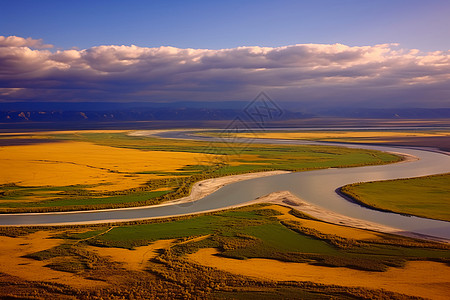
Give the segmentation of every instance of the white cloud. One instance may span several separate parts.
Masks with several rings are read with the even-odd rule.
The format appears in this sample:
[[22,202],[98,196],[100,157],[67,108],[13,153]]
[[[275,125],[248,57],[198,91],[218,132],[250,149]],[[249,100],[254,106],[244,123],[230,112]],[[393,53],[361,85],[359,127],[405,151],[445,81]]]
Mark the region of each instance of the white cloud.
[[[82,50],[49,51],[41,40],[26,39],[14,37],[0,37],[0,87],[22,89],[14,93],[1,94],[0,100],[15,100],[19,99],[104,101],[125,100],[133,101],[172,100],[244,100],[252,97],[262,90],[272,91],[272,95],[280,100],[343,101],[354,99],[361,101],[392,101],[392,97],[407,97],[418,105],[423,104],[427,101],[439,102],[447,106],[449,102],[450,70],[450,51],[423,53],[415,49],[399,49],[398,44],[390,44],[356,47],[339,44],[303,44],[280,47],[242,47],[218,50],[198,49],[183,49],[172,47],[149,48],[134,46],[100,46]],[[433,85],[432,99],[428,99],[422,95],[415,97],[411,90]]]
[[34,48],[38,49],[51,48],[54,46],[50,44],[43,44],[43,43],[42,39],[33,39],[29,37],[28,38],[24,38],[16,36],[0,36],[0,47],[27,47]]

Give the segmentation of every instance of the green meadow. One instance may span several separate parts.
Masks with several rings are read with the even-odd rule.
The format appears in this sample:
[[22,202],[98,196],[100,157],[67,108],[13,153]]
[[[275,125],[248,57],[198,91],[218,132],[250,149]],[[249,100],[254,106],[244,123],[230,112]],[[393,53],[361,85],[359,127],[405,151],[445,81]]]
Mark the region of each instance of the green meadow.
[[353,184],[340,188],[342,192],[364,205],[377,209],[441,220],[450,221],[450,174],[438,175],[414,178]]

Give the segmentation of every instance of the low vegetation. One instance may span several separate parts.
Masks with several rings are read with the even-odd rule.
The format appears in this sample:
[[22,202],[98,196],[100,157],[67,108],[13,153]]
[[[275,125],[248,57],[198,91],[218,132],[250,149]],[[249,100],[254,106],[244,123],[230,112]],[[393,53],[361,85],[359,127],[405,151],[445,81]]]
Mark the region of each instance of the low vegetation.
[[415,178],[352,184],[342,187],[340,191],[344,194],[362,205],[381,210],[441,220],[450,221],[450,174],[437,175]]

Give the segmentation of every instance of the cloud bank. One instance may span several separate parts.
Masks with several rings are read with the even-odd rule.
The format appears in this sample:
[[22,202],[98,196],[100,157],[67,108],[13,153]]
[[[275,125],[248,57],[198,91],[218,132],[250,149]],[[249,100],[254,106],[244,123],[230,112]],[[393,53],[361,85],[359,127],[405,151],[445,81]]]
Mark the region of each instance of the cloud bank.
[[450,106],[450,51],[442,51],[423,53],[415,49],[402,49],[396,44],[386,44],[360,47],[337,44],[302,44],[280,47],[242,47],[218,50],[198,49],[184,49],[169,47],[148,48],[144,47],[107,45],[80,50],[54,50],[40,40],[12,36],[6,37],[0,36],[0,101],[176,101],[191,100],[207,101],[250,100],[260,91],[266,91],[274,98],[281,101],[295,101],[310,104],[333,105],[348,104],[366,106],[394,105],[423,107]]

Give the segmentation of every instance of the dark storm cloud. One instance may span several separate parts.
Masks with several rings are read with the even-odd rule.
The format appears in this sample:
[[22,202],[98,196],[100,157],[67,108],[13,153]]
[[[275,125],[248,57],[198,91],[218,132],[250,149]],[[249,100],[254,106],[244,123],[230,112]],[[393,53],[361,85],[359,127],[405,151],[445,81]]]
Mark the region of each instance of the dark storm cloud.
[[437,105],[448,106],[450,79],[450,51],[422,53],[417,50],[402,50],[395,44],[355,47],[338,44],[306,44],[272,48],[268,47],[242,47],[218,50],[198,49],[182,49],[171,47],[148,48],[133,46],[100,46],[82,50],[63,50],[53,51],[46,49],[52,47],[39,40],[0,36],[0,101],[145,101],[188,100],[247,100],[262,90],[268,91],[277,99],[295,101],[319,101],[333,103],[357,102],[370,105],[375,98],[380,103],[397,99],[398,103],[418,106]]

